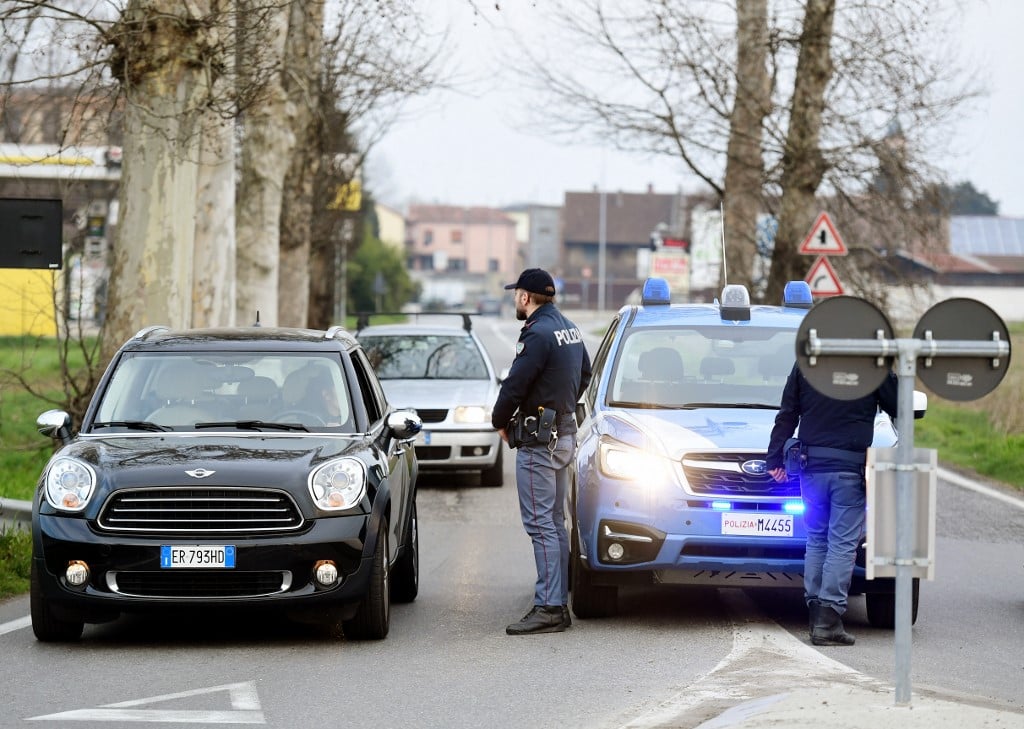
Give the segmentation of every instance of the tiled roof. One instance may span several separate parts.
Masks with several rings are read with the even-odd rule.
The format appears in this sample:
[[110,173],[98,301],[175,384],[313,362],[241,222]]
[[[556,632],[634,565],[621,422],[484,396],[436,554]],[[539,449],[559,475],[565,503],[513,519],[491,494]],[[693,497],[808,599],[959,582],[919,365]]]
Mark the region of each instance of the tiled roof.
[[515,221],[500,210],[484,207],[467,207],[440,205],[411,205],[407,218],[410,224],[434,223],[441,224],[492,224],[515,225]]

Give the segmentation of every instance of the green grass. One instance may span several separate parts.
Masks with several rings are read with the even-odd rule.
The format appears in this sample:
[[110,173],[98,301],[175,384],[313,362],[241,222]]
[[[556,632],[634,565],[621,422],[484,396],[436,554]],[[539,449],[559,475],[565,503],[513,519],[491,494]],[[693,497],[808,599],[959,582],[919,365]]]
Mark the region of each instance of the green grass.
[[0,533],[0,599],[24,593],[29,589],[29,582],[31,551],[31,536],[28,530],[20,529],[9,529]]

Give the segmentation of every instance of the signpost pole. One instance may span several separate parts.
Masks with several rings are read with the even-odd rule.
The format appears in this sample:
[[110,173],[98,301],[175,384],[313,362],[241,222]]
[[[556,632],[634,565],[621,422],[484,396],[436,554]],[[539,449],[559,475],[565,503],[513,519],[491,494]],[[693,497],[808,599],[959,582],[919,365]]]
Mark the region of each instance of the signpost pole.
[[917,351],[916,340],[900,339],[896,341],[898,354],[897,367],[898,380],[897,419],[896,480],[896,555],[894,647],[895,651],[895,704],[906,705],[911,702],[911,682],[910,678],[912,623],[913,545],[916,532],[915,483],[913,388],[914,390]]

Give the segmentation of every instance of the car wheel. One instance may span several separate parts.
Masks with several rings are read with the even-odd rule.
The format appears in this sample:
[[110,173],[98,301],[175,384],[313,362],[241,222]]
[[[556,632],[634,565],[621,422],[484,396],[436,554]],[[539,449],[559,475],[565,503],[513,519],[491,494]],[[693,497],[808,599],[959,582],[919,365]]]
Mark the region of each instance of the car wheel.
[[84,621],[70,621],[57,618],[50,607],[39,583],[38,567],[33,559],[30,572],[30,609],[33,631],[38,640],[44,642],[63,642],[76,641],[81,637],[84,627]]
[[416,504],[414,499],[407,535],[405,549],[402,555],[396,562],[392,571],[392,581],[391,596],[393,601],[399,603],[406,603],[413,602],[418,594],[419,565],[418,542],[418,524]]
[[577,531],[573,529],[570,548],[571,599],[572,612],[579,618],[597,618],[613,616],[617,611],[617,596],[618,590],[616,586],[594,585],[592,581],[592,574],[583,562],[579,549]]
[[501,487],[503,484],[503,448],[499,443],[495,462],[492,466],[481,471],[480,478],[480,485],[486,487]]
[[344,633],[347,638],[355,640],[382,639],[387,636],[389,628],[390,589],[389,578],[390,559],[388,541],[388,524],[386,519],[382,518],[378,531],[368,588],[353,618],[343,622]]
[[[865,603],[868,620],[870,625],[877,628],[894,629],[896,611],[895,606],[896,598],[895,591],[888,593],[865,593]],[[919,602],[919,578],[913,578],[912,585],[912,601],[911,624],[915,624],[918,616]]]

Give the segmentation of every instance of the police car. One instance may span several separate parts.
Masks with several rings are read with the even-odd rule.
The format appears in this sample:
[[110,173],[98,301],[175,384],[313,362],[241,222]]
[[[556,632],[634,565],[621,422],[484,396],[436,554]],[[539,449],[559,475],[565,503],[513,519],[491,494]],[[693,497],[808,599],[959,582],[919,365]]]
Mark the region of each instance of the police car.
[[[777,484],[766,471],[765,456],[784,386],[794,362],[796,333],[813,300],[805,282],[790,282],[782,306],[752,305],[745,287],[726,285],[721,300],[711,304],[672,304],[670,288],[662,278],[646,280],[640,305],[622,307],[614,317],[594,359],[593,377],[576,413],[580,423],[567,510],[571,535],[571,594],[573,612],[581,618],[610,616],[616,612],[618,587],[627,584],[680,584],[722,587],[790,587],[801,590],[805,539],[798,477]],[[850,594],[865,592],[868,620],[874,625],[892,628],[894,621],[894,580],[865,580],[861,549]],[[876,417],[873,446],[894,446],[897,435],[890,418],[882,412]],[[913,617],[918,613],[918,581],[913,582]]]

